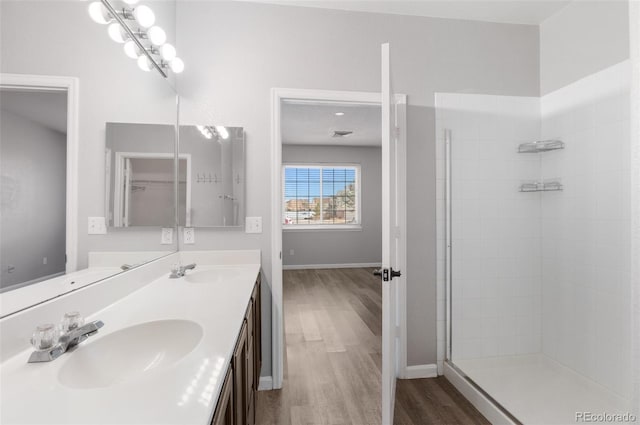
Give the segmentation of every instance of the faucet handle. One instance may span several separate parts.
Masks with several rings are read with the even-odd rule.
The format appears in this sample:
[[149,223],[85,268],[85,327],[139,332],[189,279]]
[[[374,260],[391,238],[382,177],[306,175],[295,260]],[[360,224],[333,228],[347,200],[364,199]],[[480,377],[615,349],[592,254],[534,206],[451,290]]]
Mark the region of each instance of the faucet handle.
[[77,310],[76,311],[68,312],[64,314],[60,327],[63,334],[78,328],[84,325],[84,319]]
[[58,330],[54,324],[43,324],[37,326],[34,332],[30,341],[35,350],[40,351],[47,350],[58,344],[59,334]]

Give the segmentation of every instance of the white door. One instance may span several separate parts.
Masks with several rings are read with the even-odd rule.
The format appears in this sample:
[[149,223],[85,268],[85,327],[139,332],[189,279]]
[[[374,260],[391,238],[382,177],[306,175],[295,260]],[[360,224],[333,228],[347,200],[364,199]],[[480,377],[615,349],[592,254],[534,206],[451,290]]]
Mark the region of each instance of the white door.
[[403,149],[398,142],[396,98],[392,91],[390,69],[390,53],[389,44],[382,44],[382,86],[381,91],[382,99],[382,269],[376,272],[381,275],[382,294],[382,425],[389,425],[393,424],[396,380],[398,373],[398,316],[397,312],[398,292],[401,277],[399,269],[402,262],[400,257],[403,253],[400,243],[403,215],[399,211],[400,204],[403,200],[399,195],[402,189],[398,184],[403,182],[398,173],[401,169],[398,165],[398,161],[401,156],[398,149]]
[[131,158],[126,158],[124,162],[124,194],[123,223],[124,227],[130,226],[129,221],[131,204],[130,199],[132,187],[131,179],[132,179]]

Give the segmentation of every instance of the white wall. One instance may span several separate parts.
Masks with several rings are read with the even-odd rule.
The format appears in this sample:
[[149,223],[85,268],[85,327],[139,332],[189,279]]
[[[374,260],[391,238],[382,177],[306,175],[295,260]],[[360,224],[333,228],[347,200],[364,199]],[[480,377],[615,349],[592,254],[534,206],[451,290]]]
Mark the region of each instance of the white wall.
[[[306,230],[292,229],[283,231],[283,266],[298,265],[329,264],[380,263],[382,250],[381,242],[382,206],[381,181],[381,147],[304,146],[300,145],[283,145],[282,156],[283,164],[290,163],[340,163],[359,164],[361,168],[360,186],[361,190],[361,230]],[[295,255],[289,254],[292,248]]]
[[[452,286],[452,360],[539,352],[541,348],[541,300],[540,193],[521,193],[518,188],[522,182],[539,180],[541,168],[541,155],[518,153],[518,144],[538,140],[540,125],[540,102],[538,97],[517,97],[458,94],[438,94],[436,119],[438,195],[438,309],[444,313],[445,255],[445,168],[444,129],[451,129],[453,279]],[[442,372],[444,356],[445,322],[442,312],[438,325],[439,356],[438,365]]]
[[562,177],[565,191],[542,196],[543,353],[628,399],[631,395],[631,257],[631,215],[629,108],[630,64],[626,61],[545,95],[542,100],[542,138],[559,138],[567,144],[565,151],[547,153],[543,161],[543,177]]
[[[314,9],[224,1],[214,2],[190,1],[178,3],[177,19],[178,49],[188,65],[178,82],[181,95],[181,116],[191,122],[211,122],[245,127],[247,143],[247,215],[263,217],[264,231],[261,235],[198,229],[197,242],[186,249],[239,248],[261,248],[265,274],[265,300],[269,300],[271,250],[270,212],[272,200],[270,196],[270,88],[277,87],[380,91],[380,43],[391,42],[394,90],[408,94],[408,256],[407,282],[408,318],[408,365],[427,364],[436,362],[435,221],[435,160],[433,95],[438,91],[461,91],[496,94],[537,95],[539,91],[538,30],[536,26],[502,24]],[[270,302],[264,308],[264,375],[270,375]]]
[[629,24],[628,13],[629,1],[622,0],[600,1],[574,1],[540,25],[540,88],[543,95],[624,60],[629,57]]
[[[0,249],[0,287],[5,288],[9,286],[65,271],[66,229],[66,135],[2,108],[0,112],[0,166],[2,182],[2,197],[0,230],[2,234]],[[16,268],[12,273],[7,272],[9,266]],[[51,96],[66,96],[63,94],[47,94]],[[47,264],[43,264],[45,257]]]
[[[160,251],[167,246],[160,246],[160,232],[158,228],[110,232],[106,235],[87,235],[87,216],[104,216],[104,171],[105,123],[109,121],[176,124],[176,100],[174,90],[156,73],[146,73],[139,70],[135,62],[124,55],[121,46],[111,41],[106,32],[106,27],[96,24],[88,17],[86,2],[50,1],[4,1],[0,3],[1,72],[14,73],[70,76],[79,78],[79,155],[80,160],[78,186],[79,193],[78,222],[79,269],[87,266],[88,251],[143,250]],[[172,2],[153,2],[153,7],[159,23],[171,34],[174,26],[171,14],[173,7]]]

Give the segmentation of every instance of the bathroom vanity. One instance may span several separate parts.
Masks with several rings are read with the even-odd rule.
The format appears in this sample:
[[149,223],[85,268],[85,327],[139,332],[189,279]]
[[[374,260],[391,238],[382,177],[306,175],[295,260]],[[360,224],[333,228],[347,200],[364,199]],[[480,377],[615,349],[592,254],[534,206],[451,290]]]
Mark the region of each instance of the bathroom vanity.
[[[255,424],[255,396],[258,386],[261,363],[261,288],[259,251],[185,251],[173,254],[0,320],[2,340],[2,360],[0,374],[2,385],[0,422],[13,424],[28,423],[69,424],[107,423],[112,424]],[[33,349],[29,345],[29,336],[36,325],[48,322],[57,323],[63,312],[76,309],[86,315],[86,321],[101,320],[105,326],[75,349],[50,362],[26,363]],[[195,263],[197,267],[178,279],[169,279],[170,268],[177,263]]]

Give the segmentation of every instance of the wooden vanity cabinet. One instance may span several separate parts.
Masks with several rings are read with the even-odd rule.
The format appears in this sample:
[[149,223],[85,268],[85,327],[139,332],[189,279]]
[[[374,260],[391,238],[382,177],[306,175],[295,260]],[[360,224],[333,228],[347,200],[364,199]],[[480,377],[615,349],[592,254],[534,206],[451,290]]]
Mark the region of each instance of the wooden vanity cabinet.
[[232,359],[213,418],[212,425],[253,425],[257,422],[255,416],[256,398],[256,393],[258,389],[261,363],[261,281],[259,275],[250,299],[236,344]]
[[222,388],[212,423],[212,425],[234,425],[234,410],[233,387],[233,377],[232,368],[229,366]]

